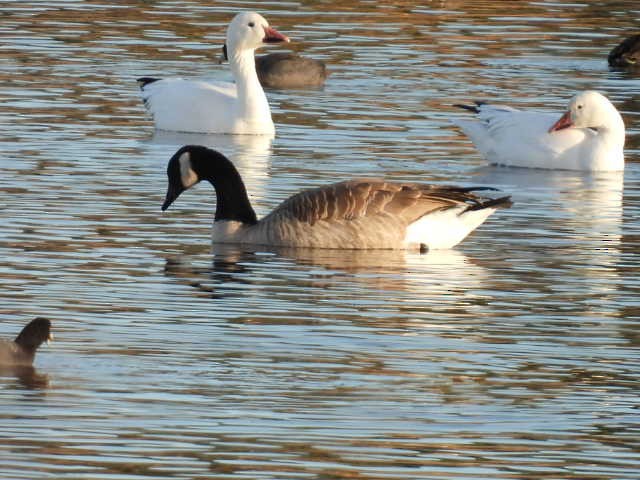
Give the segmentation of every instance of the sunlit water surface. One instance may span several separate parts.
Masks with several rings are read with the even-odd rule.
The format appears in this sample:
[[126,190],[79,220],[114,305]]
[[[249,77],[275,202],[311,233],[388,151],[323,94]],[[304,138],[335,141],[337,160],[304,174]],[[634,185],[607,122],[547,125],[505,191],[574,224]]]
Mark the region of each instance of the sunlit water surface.
[[[640,237],[640,76],[607,70],[606,53],[625,36],[640,29],[640,10],[636,0],[591,2],[430,1],[417,8],[412,2],[329,2],[28,1],[0,4],[1,197],[0,202],[0,335],[11,338],[35,315],[51,317],[57,341],[39,351],[34,370],[0,371],[0,478],[5,479],[210,479],[336,479],[513,478],[636,479],[640,477],[640,358],[638,252]],[[161,213],[167,159],[182,143],[206,143],[231,157],[241,170],[257,212],[263,214],[296,190],[356,176],[493,186],[513,195],[514,207],[497,213],[453,251],[437,253],[290,251],[221,249],[212,254],[209,238],[214,206],[213,190],[206,184],[184,194],[168,212]],[[332,73],[323,91],[268,91],[277,128],[277,138],[156,134],[137,94],[135,78],[143,75],[230,78],[226,66],[216,64],[228,20],[241,8],[257,9],[294,41],[286,47],[327,62]],[[466,114],[451,105],[484,97],[523,107],[562,111],[569,96],[588,87],[605,92],[620,109],[627,125],[626,173],[595,175],[488,167],[449,120]]]

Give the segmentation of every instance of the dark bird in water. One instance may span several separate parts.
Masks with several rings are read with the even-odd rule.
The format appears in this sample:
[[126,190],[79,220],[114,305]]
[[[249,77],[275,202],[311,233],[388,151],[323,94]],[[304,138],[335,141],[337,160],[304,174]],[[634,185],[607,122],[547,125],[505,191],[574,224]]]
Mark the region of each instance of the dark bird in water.
[[608,58],[608,62],[611,67],[640,67],[640,33],[627,38],[623,41],[610,52]]
[[[255,57],[256,72],[261,85],[265,88],[284,89],[318,88],[323,86],[329,73],[324,62],[290,52],[278,52]],[[223,46],[222,58],[228,61],[226,44]]]
[[43,342],[48,342],[54,338],[51,332],[51,323],[47,318],[38,317],[25,326],[14,341],[0,339],[0,365],[32,365],[37,350]]

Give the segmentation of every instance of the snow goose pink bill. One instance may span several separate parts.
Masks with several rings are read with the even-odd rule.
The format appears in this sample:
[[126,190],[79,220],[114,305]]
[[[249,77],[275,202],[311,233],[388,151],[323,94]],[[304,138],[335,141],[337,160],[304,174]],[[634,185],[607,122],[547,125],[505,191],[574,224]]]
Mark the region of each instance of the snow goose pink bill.
[[275,131],[268,102],[256,73],[254,50],[269,43],[289,42],[288,38],[270,26],[262,16],[253,12],[244,12],[236,15],[227,28],[226,43],[230,66],[235,83],[215,82],[177,78],[160,79],[145,77],[138,79],[144,103],[153,118],[156,129],[183,132],[274,135]]
[[511,206],[509,196],[493,198],[473,192],[494,189],[483,187],[466,187],[385,181],[378,179],[360,179],[345,181],[299,192],[285,200],[264,218],[258,220],[249,200],[243,181],[232,163],[220,153],[202,146],[188,145],[178,150],[170,160],[167,168],[168,190],[161,210],[165,210],[185,191],[204,179],[214,185],[216,196],[216,207],[212,237],[213,243],[333,249],[414,249],[422,252],[434,249],[448,249],[458,244],[498,209]]
[[625,127],[621,116],[612,103],[603,95],[595,91],[584,91],[571,98],[567,112],[561,116],[547,113],[524,111],[505,106],[496,106],[478,101],[475,106],[455,105],[476,112],[476,120],[453,120],[471,140],[484,158],[492,164],[519,167],[591,171],[624,171],[624,157]]

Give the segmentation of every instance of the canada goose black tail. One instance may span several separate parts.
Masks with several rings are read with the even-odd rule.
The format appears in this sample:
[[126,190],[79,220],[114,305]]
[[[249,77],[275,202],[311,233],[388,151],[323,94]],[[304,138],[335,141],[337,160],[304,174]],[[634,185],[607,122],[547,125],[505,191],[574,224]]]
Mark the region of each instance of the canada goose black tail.
[[470,187],[454,187],[457,192],[464,193],[472,192],[477,191],[499,191],[499,189],[494,187],[482,186],[474,186]]
[[510,208],[513,203],[510,196],[506,196],[495,199],[489,199],[470,206],[464,210],[464,212],[480,210],[487,208]]

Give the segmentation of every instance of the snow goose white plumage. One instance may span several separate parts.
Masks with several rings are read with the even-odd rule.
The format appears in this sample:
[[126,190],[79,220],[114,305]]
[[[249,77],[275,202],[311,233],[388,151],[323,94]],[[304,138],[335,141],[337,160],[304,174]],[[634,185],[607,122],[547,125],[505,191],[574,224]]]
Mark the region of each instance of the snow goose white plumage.
[[207,180],[214,186],[216,194],[216,209],[213,230],[213,243],[264,245],[276,247],[298,247],[348,249],[447,249],[456,245],[481,224],[498,208],[510,206],[509,196],[493,199],[474,194],[473,190],[489,190],[481,187],[463,187],[394,182],[372,179],[351,180],[304,191],[290,197],[259,221],[249,201],[242,179],[232,163],[220,153],[202,146],[184,146],[176,152],[170,160],[167,168],[168,188],[162,211],[166,210],[180,194],[202,180]]
[[184,132],[273,135],[275,131],[267,98],[261,86],[256,73],[254,54],[255,49],[266,43],[289,42],[288,38],[272,28],[262,16],[254,12],[243,12],[236,15],[227,28],[226,44],[230,67],[236,83],[220,82],[210,82],[199,80],[187,80],[179,78],[158,79],[147,77],[138,79],[145,105],[152,115],[157,129]]
[[559,118],[555,114],[523,111],[504,106],[496,106],[478,101],[475,106],[457,105],[477,113],[477,120],[453,120],[472,141],[480,152],[490,163],[509,166],[536,168],[593,171],[622,171],[624,167],[623,149],[625,138],[625,127],[621,115],[605,96],[595,91],[584,91],[574,96],[569,103],[568,111]]

